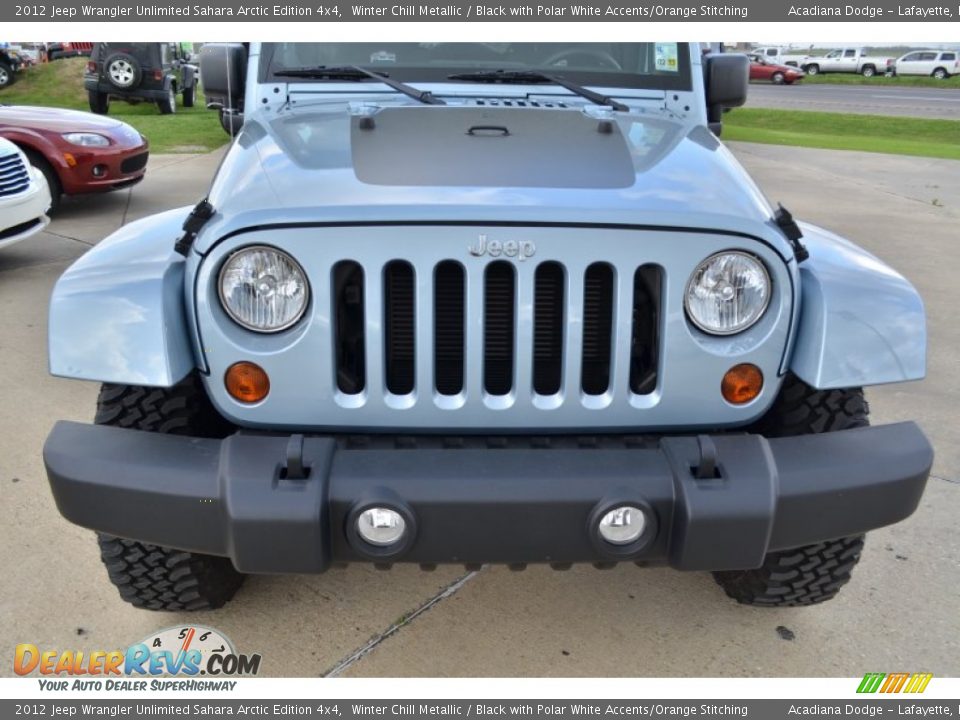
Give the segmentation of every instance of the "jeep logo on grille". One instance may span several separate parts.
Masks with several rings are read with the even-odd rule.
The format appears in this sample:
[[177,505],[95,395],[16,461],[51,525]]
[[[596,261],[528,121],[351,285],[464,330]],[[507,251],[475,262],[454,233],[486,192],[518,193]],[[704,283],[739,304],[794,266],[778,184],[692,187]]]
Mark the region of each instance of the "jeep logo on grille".
[[480,234],[476,243],[468,247],[470,254],[476,257],[487,255],[491,257],[501,257],[516,258],[521,262],[535,255],[536,247],[532,241],[522,241],[508,240],[503,242],[496,240],[488,240],[487,235]]

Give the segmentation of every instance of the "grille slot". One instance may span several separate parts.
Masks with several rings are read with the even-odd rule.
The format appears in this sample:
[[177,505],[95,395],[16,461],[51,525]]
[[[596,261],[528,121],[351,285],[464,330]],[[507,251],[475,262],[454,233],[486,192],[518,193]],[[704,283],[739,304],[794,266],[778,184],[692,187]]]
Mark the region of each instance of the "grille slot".
[[387,264],[384,270],[384,309],[386,380],[386,386],[389,392],[400,395],[405,395],[413,392],[415,371],[414,356],[415,345],[414,334],[414,271],[412,265],[405,261],[395,261]]
[[614,272],[612,267],[606,263],[594,263],[587,268],[584,278],[583,338],[581,388],[587,395],[599,395],[604,393],[610,388],[610,371],[611,367]]
[[0,196],[11,196],[25,191],[29,187],[30,178],[28,169],[18,154],[13,154],[0,158]]
[[485,273],[484,304],[484,387],[490,395],[507,395],[513,386],[514,350],[515,331],[514,314],[516,295],[515,273],[511,262],[498,261],[489,264]]
[[357,394],[364,390],[366,381],[365,354],[364,273],[362,268],[358,263],[351,261],[343,261],[334,265],[332,275],[333,301],[336,312],[334,325],[335,367],[337,388],[345,394]]
[[663,270],[658,266],[647,264],[637,269],[634,276],[632,326],[631,337],[630,388],[633,393],[640,395],[650,394],[656,388],[659,361],[660,314]]
[[563,268],[559,263],[551,261],[540,264],[537,268],[535,276],[533,367],[533,388],[536,393],[542,395],[552,395],[558,393],[561,388],[563,363],[564,319],[564,305],[565,299],[564,288],[565,274]]
[[120,167],[121,173],[126,174],[136,172],[142,169],[146,166],[149,154],[150,153],[145,152],[128,158],[123,160]]
[[463,267],[455,261],[445,261],[436,265],[434,279],[434,358],[435,386],[438,393],[445,395],[455,395],[461,392],[464,386],[464,337],[465,276]]

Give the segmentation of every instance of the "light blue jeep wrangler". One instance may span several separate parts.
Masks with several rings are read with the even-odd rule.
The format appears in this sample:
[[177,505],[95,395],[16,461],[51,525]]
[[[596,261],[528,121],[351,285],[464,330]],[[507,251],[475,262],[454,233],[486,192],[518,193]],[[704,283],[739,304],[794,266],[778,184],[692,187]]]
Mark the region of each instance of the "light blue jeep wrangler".
[[806,605],[832,598],[849,578],[866,531],[900,521],[917,508],[933,458],[930,444],[913,422],[869,428],[862,386],[922,379],[926,369],[923,302],[905,278],[853,244],[771,207],[717,137],[724,109],[744,102],[748,61],[742,56],[705,54],[689,43],[381,43],[215,44],[204,47],[201,70],[207,98],[238,131],[204,201],[128,225],[79,259],[55,285],[50,312],[50,364],[53,375],[103,383],[94,424],[59,422],[46,443],[44,458],[56,503],[66,519],[98,532],[104,562],[123,599],[142,608],[174,610],[216,608],[232,597],[246,573],[316,573],[345,562],[549,565],[665,563],[682,570],[710,570],[731,598],[757,605]]

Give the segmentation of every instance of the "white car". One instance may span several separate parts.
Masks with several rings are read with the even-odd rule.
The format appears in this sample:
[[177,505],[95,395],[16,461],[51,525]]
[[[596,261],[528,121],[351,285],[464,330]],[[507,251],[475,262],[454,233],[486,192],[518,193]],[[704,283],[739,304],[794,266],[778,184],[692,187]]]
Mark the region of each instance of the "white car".
[[18,146],[0,137],[0,248],[16,243],[42,230],[50,222],[46,214],[51,205],[51,197],[48,185],[42,172],[31,165]]
[[938,79],[946,79],[955,74],[960,74],[960,52],[953,50],[945,51],[927,50],[909,52],[898,59],[895,64],[895,75],[910,75],[931,76]]

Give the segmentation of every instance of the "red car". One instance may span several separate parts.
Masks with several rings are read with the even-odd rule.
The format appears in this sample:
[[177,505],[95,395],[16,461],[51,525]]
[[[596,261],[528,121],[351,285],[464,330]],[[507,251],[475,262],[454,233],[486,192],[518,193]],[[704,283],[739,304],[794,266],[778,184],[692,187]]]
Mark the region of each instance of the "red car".
[[148,157],[149,142],[134,127],[115,119],[78,111],[40,107],[0,105],[0,135],[19,146],[33,165],[43,172],[49,185],[54,209],[62,193],[68,195],[109,191],[131,186],[143,179]]
[[802,80],[805,75],[803,71],[795,67],[773,63],[759,55],[749,54],[750,68],[749,77],[751,81],[756,80],[769,81],[775,84],[790,84]]

